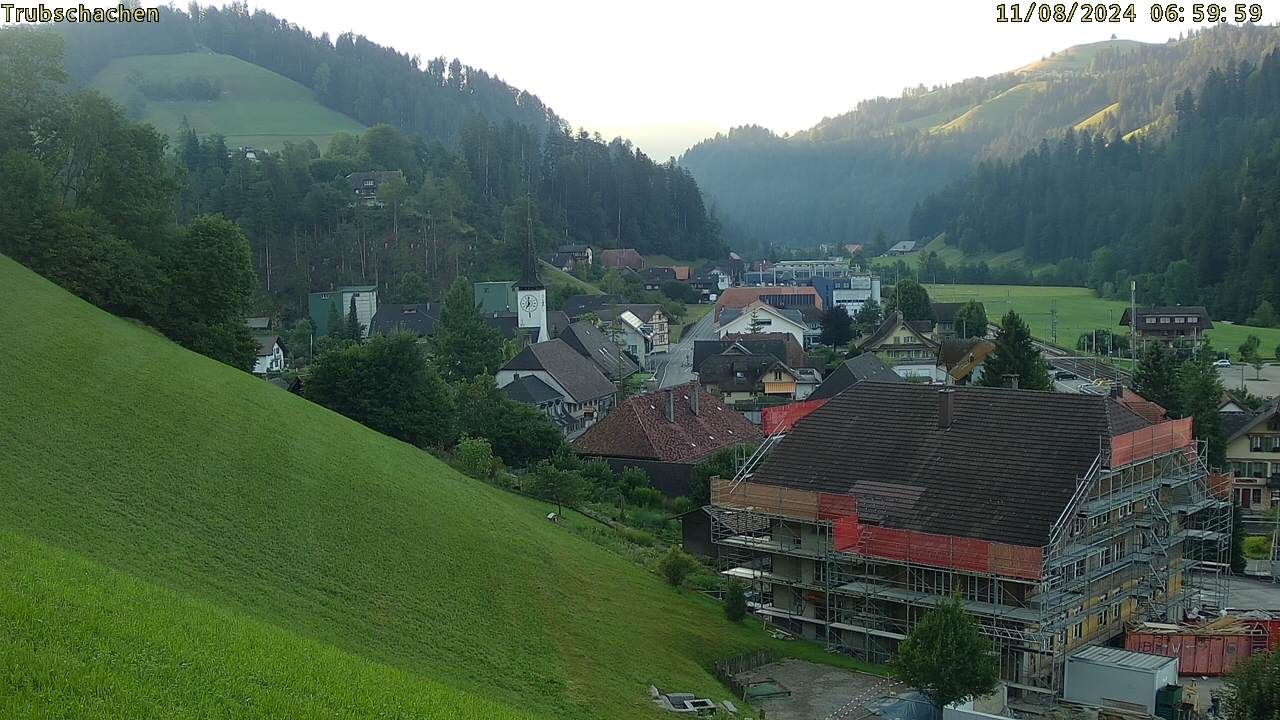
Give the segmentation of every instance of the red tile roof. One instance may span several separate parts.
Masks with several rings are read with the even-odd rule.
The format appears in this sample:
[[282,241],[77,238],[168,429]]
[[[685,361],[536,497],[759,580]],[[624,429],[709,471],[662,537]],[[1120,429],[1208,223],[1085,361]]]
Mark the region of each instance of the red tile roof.
[[812,306],[822,310],[822,299],[815,288],[807,286],[773,286],[771,287],[740,287],[728,288],[719,296],[715,308],[715,316],[717,321],[722,310],[729,308],[736,309],[741,309],[756,301],[769,302],[763,298],[790,295],[808,295],[813,297]]
[[1125,388],[1119,402],[1134,413],[1152,423],[1157,423],[1168,420],[1166,409],[1154,402],[1147,400],[1138,394],[1129,389]]
[[[675,463],[693,463],[720,449],[742,442],[758,443],[762,437],[758,429],[740,413],[727,407],[695,382],[671,388],[634,396],[625,401],[573,442],[574,449],[581,454],[605,457],[621,457]],[[673,393],[674,421],[668,421],[666,415],[668,391]],[[691,394],[698,391],[699,412],[696,416],[691,409]]]

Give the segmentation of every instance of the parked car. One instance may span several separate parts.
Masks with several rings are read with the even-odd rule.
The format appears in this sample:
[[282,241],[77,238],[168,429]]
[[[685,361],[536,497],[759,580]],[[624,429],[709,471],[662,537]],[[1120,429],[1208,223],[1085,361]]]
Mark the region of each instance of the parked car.
[[1213,366],[1217,368],[1229,368],[1233,366],[1230,360],[1226,358],[1222,358],[1214,361]]
[[1071,380],[1078,379],[1078,376],[1073,372],[1065,370],[1060,370],[1054,373],[1054,380]]

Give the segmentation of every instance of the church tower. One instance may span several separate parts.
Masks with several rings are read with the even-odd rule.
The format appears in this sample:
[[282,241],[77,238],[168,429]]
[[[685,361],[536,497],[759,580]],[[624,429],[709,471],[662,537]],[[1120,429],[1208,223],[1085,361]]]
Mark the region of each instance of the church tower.
[[547,316],[546,291],[539,278],[537,263],[533,242],[531,216],[528,219],[528,232],[521,278],[517,286],[517,302],[518,328],[528,330],[531,342],[543,342],[551,339],[549,334]]

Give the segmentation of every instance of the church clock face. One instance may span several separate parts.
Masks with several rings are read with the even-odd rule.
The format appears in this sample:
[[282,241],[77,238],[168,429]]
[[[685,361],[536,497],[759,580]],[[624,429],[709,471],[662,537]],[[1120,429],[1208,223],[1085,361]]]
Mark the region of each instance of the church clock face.
[[531,295],[527,295],[521,299],[521,307],[526,313],[531,313],[537,309],[540,304],[536,296]]

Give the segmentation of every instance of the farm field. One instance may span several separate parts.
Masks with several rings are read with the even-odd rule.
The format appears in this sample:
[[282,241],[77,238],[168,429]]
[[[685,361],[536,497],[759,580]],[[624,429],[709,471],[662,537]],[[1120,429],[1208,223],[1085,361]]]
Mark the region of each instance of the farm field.
[[103,313],[0,255],[0,349],[0,438],[0,716],[7,718],[188,717],[651,718],[648,684],[719,697],[728,695],[709,672],[714,661],[753,648],[851,667],[857,665],[807,643],[772,641],[755,625],[733,626],[711,599],[667,587],[655,574],[545,518],[548,507],[463,477],[438,460],[241,372],[182,349],[142,326]]
[[[1009,286],[995,285],[937,285],[926,285],[931,298],[938,301],[961,302],[972,299],[984,302],[990,320],[995,323],[1011,308],[1025,319],[1036,337],[1050,339],[1051,309],[1056,302],[1058,320],[1058,344],[1074,349],[1078,336],[1097,329],[1108,328],[1124,332],[1119,323],[1127,302],[1097,298],[1090,289],[1077,287]],[[1262,355],[1270,357],[1280,341],[1280,329],[1251,327],[1215,321],[1215,327],[1208,334],[1215,349],[1230,352],[1233,357],[1238,356],[1237,347],[1252,333],[1260,338]]]
[[[364,128],[360,123],[317,102],[310,89],[283,76],[231,56],[207,52],[194,52],[159,56],[132,56],[113,60],[95,76],[89,85],[118,102],[129,112],[172,138],[176,137],[184,118],[199,135],[223,134],[230,148],[241,146],[278,150],[287,141],[301,142],[311,138],[323,150],[336,132],[360,133]],[[222,95],[211,101],[185,100],[159,101],[145,98],[130,79],[133,74],[155,81],[215,78],[221,82]]]

